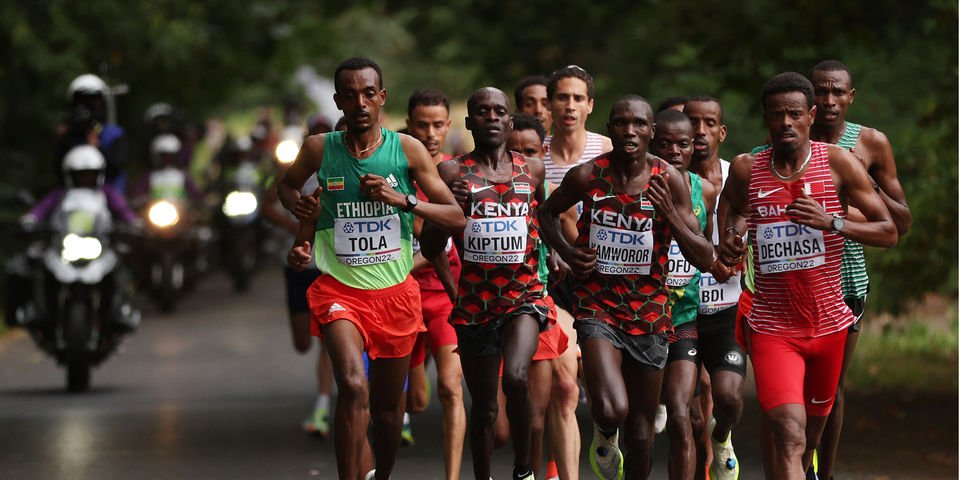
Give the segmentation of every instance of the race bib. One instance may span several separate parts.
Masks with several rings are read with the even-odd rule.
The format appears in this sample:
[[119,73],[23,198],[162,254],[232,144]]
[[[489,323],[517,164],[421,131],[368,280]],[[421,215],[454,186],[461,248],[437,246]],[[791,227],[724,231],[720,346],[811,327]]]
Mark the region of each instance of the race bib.
[[825,245],[823,232],[810,227],[787,221],[769,223],[757,225],[756,230],[758,268],[761,273],[766,274],[779,273],[813,268],[823,265],[825,261]]
[[483,218],[467,218],[467,222],[464,232],[464,245],[463,260],[476,263],[503,264],[518,264],[523,263],[526,251],[528,232],[525,216],[515,216],[513,217]]
[[400,259],[401,253],[401,223],[398,213],[386,216],[359,218],[335,218],[334,223],[334,243],[336,258],[342,263],[349,266],[362,266],[380,264]]
[[698,312],[707,316],[737,305],[741,293],[740,282],[741,273],[739,272],[734,276],[730,277],[727,282],[721,283],[716,280],[711,273],[703,272],[699,281],[701,301],[698,308]]
[[590,247],[596,249],[597,253],[595,270],[601,273],[611,275],[649,275],[653,250],[653,236],[651,230],[641,231],[618,229],[592,223],[590,230]]
[[697,271],[695,267],[683,257],[679,246],[676,240],[672,240],[670,245],[668,257],[668,273],[666,283],[667,287],[682,287],[688,285]]

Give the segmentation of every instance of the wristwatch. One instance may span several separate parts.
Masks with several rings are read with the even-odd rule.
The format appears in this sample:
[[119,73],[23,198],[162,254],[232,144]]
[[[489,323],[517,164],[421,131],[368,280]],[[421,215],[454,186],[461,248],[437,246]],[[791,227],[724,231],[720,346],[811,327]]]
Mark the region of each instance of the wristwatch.
[[843,217],[836,213],[834,213],[832,223],[832,229],[835,233],[842,234],[843,230],[845,226],[845,221]]
[[406,196],[406,206],[402,210],[406,212],[412,211],[418,204],[418,199],[415,194],[411,194]]

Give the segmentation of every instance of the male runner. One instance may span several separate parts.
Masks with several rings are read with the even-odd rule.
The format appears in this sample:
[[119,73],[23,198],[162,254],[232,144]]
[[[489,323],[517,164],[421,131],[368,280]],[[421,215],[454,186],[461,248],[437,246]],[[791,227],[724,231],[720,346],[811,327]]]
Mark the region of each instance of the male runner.
[[[670,441],[668,471],[671,479],[693,479],[695,472],[703,470],[696,461],[698,448],[704,446],[695,440],[696,435],[703,433],[705,426],[702,415],[692,415],[692,409],[699,409],[699,402],[694,402],[700,366],[696,318],[700,302],[699,281],[701,272],[688,263],[680,252],[679,246],[675,240],[670,244],[667,283],[670,292],[671,318],[674,331],[668,337],[668,357],[664,375],[662,399],[666,402],[667,412],[666,428]],[[655,116],[656,132],[649,151],[673,165],[683,177],[690,191],[692,209],[705,236],[709,238],[712,233],[712,220],[707,213],[714,210],[715,188],[710,182],[702,182],[699,176],[688,171],[693,151],[693,129],[689,118],[679,110],[668,108]]]
[[[852,85],[852,76],[845,65],[835,60],[826,60],[813,67],[810,78],[814,86],[814,100],[818,114],[810,132],[811,140],[835,144],[850,151],[859,158],[874,181],[875,189],[885,204],[901,236],[909,230],[911,214],[898,178],[892,149],[886,136],[878,130],[846,121],[848,108],[854,102],[856,90]],[[841,282],[845,301],[854,313],[856,320],[848,333],[844,356],[836,398],[819,447],[819,464],[818,477],[831,480],[843,422],[844,408],[844,379],[846,370],[854,355],[869,285],[862,245],[850,240],[845,240],[843,259],[841,265]],[[856,215],[852,208],[849,215]]]
[[[578,367],[575,332],[566,333],[568,327],[572,330],[573,319],[568,312],[560,309],[557,317],[558,328],[552,328],[541,333],[539,344],[529,370],[529,381],[533,411],[531,447],[532,468],[535,472],[539,471],[545,419],[551,459],[555,462],[552,467],[548,466],[548,480],[553,467],[557,470],[555,475],[565,480],[578,477],[580,441],[579,428],[576,417],[579,389],[577,382]],[[507,140],[507,148],[532,158],[542,158],[546,150],[544,143],[546,130],[536,117],[522,113],[513,115],[513,129]],[[545,247],[541,251],[541,277],[546,279],[548,262],[544,257],[547,253]],[[551,190],[551,185],[546,185],[546,194]]]
[[[713,410],[707,428],[713,458],[709,466],[710,475],[713,480],[736,480],[739,476],[739,466],[732,442],[732,430],[739,422],[743,410],[742,387],[747,372],[744,351],[736,341],[734,332],[736,312],[741,289],[739,272],[729,271],[717,278],[712,272],[703,272],[699,282],[701,299],[697,321],[700,357],[709,376],[702,381],[704,400],[713,404],[711,409],[703,409],[706,414]],[[713,97],[702,95],[691,97],[684,106],[684,113],[689,117],[694,128],[694,150],[690,170],[698,174],[705,182],[714,186],[714,203],[727,179],[730,163],[719,157],[719,145],[726,139],[727,131],[720,102]],[[716,211],[710,210],[714,225],[712,243],[719,244],[719,226]]]
[[[470,434],[475,479],[488,480],[498,406],[497,395],[502,357],[503,373],[502,382],[514,448],[514,480],[534,479],[530,463],[531,404],[527,379],[529,365],[538,345],[538,332],[552,327],[554,322],[538,267],[540,242],[538,225],[534,211],[544,196],[542,163],[538,160],[507,151],[505,143],[512,127],[506,94],[488,86],[477,91],[468,99],[466,124],[474,139],[475,149],[468,154],[440,164],[439,173],[450,187],[462,182],[468,192],[462,213],[467,216],[467,226],[455,239],[463,264],[457,301],[450,319],[456,329],[463,373],[471,395]],[[436,257],[448,238],[427,227],[423,235],[423,253],[428,260]]]
[[[748,233],[753,249],[756,291],[750,311],[746,314],[745,343],[754,368],[758,396],[763,412],[762,428],[772,443],[763,442],[764,466],[768,478],[801,479],[817,445],[836,393],[848,327],[855,321],[852,312],[843,302],[840,280],[840,262],[845,238],[884,248],[897,243],[896,227],[861,163],[843,148],[809,140],[810,129],[817,112],[813,102],[813,85],[800,74],[789,72],[772,77],[762,88],[761,103],[772,146],[754,155],[742,154],[732,164],[730,175],[722,193],[720,211],[727,212],[721,248],[721,260],[731,267],[739,264],[746,249],[742,241]],[[847,204],[857,207],[866,218],[863,222],[845,217]]]
[[[673,167],[646,151],[654,132],[653,113],[648,103],[639,96],[626,96],[614,103],[607,127],[615,149],[571,170],[541,209],[544,237],[582,281],[576,287],[575,325],[583,354],[584,374],[595,424],[593,444],[590,449],[591,466],[601,479],[646,478],[650,470],[654,420],[667,353],[667,334],[671,329],[667,287],[665,281],[670,238],[676,238],[684,256],[698,269],[707,269],[714,261],[713,247],[703,235],[690,206],[690,196],[681,174]],[[560,230],[559,215],[582,200],[583,204],[575,246],[567,242]],[[618,444],[618,431],[622,426],[625,435],[626,459],[621,456]]]
[[[308,291],[314,335],[321,335],[330,352],[339,392],[335,416],[335,446],[340,480],[357,479],[359,458],[370,418],[373,423],[373,444],[376,469],[366,477],[388,480],[399,447],[403,405],[403,390],[416,333],[423,330],[418,285],[409,275],[412,265],[412,221],[415,214],[448,231],[462,228],[464,220],[451,192],[444,186],[426,149],[416,139],[386,130],[380,126],[380,111],[387,98],[379,65],[368,59],[354,58],[340,63],[334,75],[336,105],[344,112],[348,130],[307,137],[298,157],[278,185],[278,194],[284,206],[302,220],[320,209],[314,248],[317,265],[323,273]],[[300,190],[309,175],[317,175],[323,195],[300,195]],[[368,385],[361,352],[366,351],[370,359],[370,380]],[[414,182],[425,192],[430,201],[417,201]],[[300,256],[307,256],[311,245],[307,242],[298,248]]]
[[[432,264],[415,252],[412,274],[420,285],[423,317],[428,332],[420,334],[412,357],[407,410],[417,412],[426,407],[429,394],[425,369],[425,351],[427,342],[436,361],[438,389],[437,393],[443,410],[442,425],[446,478],[450,480],[459,478],[466,427],[466,415],[463,404],[462,375],[459,356],[455,352],[457,342],[456,333],[448,320],[453,307],[451,298]],[[438,89],[424,89],[413,92],[408,103],[408,117],[406,123],[410,135],[422,142],[436,165],[450,158],[441,151],[451,123],[449,116],[449,98]],[[448,268],[441,271],[452,273],[451,278],[445,279],[447,284],[454,286],[460,270],[460,259],[451,242],[447,245]],[[414,236],[418,239],[424,222],[417,217],[414,221]],[[422,192],[417,190],[421,199],[426,199]]]
[[524,77],[517,85],[514,92],[517,111],[532,115],[538,119],[545,129],[549,130],[552,126],[552,117],[550,101],[547,95],[547,87],[549,80],[542,75]]

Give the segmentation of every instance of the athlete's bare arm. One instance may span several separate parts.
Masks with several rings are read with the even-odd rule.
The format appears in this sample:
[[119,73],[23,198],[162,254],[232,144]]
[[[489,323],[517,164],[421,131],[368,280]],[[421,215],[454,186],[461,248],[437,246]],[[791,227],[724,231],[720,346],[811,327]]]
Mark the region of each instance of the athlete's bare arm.
[[[313,210],[309,216],[297,222],[297,227],[293,244],[291,249],[288,253],[287,260],[290,267],[297,271],[303,271],[308,266],[312,259],[312,243],[315,237],[316,225],[321,210],[318,208]],[[304,197],[312,197],[318,201],[321,194],[320,189],[317,189],[313,195],[304,195]]]
[[[442,255],[451,233],[441,229],[429,222],[425,222],[420,237],[421,252],[424,257],[432,262],[439,273],[442,266],[437,260]],[[439,180],[451,188],[458,182],[462,182],[458,160],[454,159],[442,162],[435,167]],[[464,206],[458,204],[457,213],[465,223]],[[462,202],[466,201],[465,188]]]
[[720,260],[729,267],[736,267],[741,261],[746,249],[743,239],[747,228],[747,218],[749,214],[749,207],[747,190],[751,180],[754,157],[749,154],[740,154],[731,163],[728,177],[720,196],[718,207],[718,218],[721,226],[719,252]]
[[658,214],[669,223],[673,237],[677,242],[684,257],[699,270],[708,272],[714,260],[714,251],[712,243],[705,237],[699,226],[699,222],[692,210],[690,192],[683,175],[672,166],[668,164],[663,174],[651,176],[647,193]]
[[[421,202],[413,209],[413,213],[434,225],[451,233],[463,229],[465,225],[465,218],[461,209],[456,203],[451,191],[438,174],[438,170],[429,153],[420,141],[407,135],[399,134],[401,144],[407,157],[409,167],[414,178],[420,188],[428,198],[430,202]],[[394,191],[397,195],[384,196],[384,202],[402,208],[406,206],[406,197]],[[392,190],[382,178],[383,183],[381,187],[383,191]],[[386,202],[387,198],[396,203]]]
[[560,215],[581,201],[587,189],[593,165],[593,160],[570,169],[559,186],[546,200],[539,209],[538,214],[543,240],[568,264],[575,275],[582,277],[586,276],[594,269],[596,261],[596,253],[595,249],[585,247],[577,248],[567,241],[563,233],[560,222]]
[[319,205],[319,197],[313,196],[305,196],[301,198],[300,191],[310,175],[315,174],[319,169],[322,163],[325,134],[318,134],[306,138],[294,162],[285,172],[277,185],[277,194],[283,206],[301,220],[308,217]]
[[[845,225],[841,233],[844,237],[866,245],[886,248],[895,245],[898,237],[896,227],[880,197],[873,189],[871,180],[861,162],[848,151],[840,147],[830,145],[828,149],[832,177],[841,199],[846,198],[848,203],[858,209],[865,217],[865,221],[849,220]],[[833,217],[825,212],[820,204],[803,192],[787,207],[786,212],[793,222],[821,230],[828,231],[833,229]]]
[[[713,213],[716,208],[719,194],[718,187],[709,181],[702,179],[701,183],[704,206],[706,213],[706,227],[703,234],[712,244],[713,232],[717,227],[714,223],[714,217]],[[713,275],[716,280],[722,283],[729,279],[735,273],[735,269],[725,266],[719,259],[719,253],[707,271]]]
[[871,128],[863,127],[858,142],[860,148],[854,151],[860,154],[870,175],[880,188],[880,196],[890,213],[892,219],[897,227],[898,233],[901,237],[908,232],[912,221],[912,216],[901,185],[898,178],[896,165],[891,145],[886,136],[878,130]]

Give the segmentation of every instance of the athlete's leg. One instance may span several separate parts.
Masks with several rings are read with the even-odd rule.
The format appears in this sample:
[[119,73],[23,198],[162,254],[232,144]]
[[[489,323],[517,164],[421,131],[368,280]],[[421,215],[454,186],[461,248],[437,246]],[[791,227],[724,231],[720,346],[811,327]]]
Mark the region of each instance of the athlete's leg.
[[463,447],[466,430],[466,415],[463,402],[462,375],[460,357],[455,351],[456,345],[447,345],[437,349],[435,353],[438,387],[437,392],[443,413],[442,425],[444,446],[444,456],[447,480],[451,480],[459,478],[461,468]]
[[844,418],[845,402],[844,383],[847,370],[854,357],[856,347],[860,331],[852,329],[848,332],[847,340],[845,345],[843,363],[833,408],[828,418],[819,446],[817,447],[819,463],[818,476],[825,480],[832,479]]
[[[704,422],[707,422],[713,417],[713,398],[711,378],[704,365],[702,365],[700,379],[700,393],[698,400]],[[698,449],[702,449],[704,453],[703,463],[700,469],[698,469],[696,478],[699,480],[706,476],[706,471],[713,459],[713,455],[709,432],[705,423],[705,427],[701,435],[697,436],[699,446]],[[703,473],[699,472],[703,469]]]
[[498,373],[500,366],[500,355],[476,355],[465,352],[461,349],[461,363],[465,380],[472,400],[469,419],[469,433],[474,475],[476,480],[486,480],[490,478],[490,459],[492,454],[494,438],[494,423],[497,418],[498,411],[497,392],[500,383]]
[[503,357],[503,387],[507,402],[507,410],[514,449],[514,467],[530,467],[530,436],[532,413],[528,384],[528,370],[532,358],[537,348],[539,336],[539,322],[528,314],[521,314],[514,317],[504,325],[501,337]]
[[506,397],[503,391],[502,378],[498,378],[498,390],[497,395],[498,411],[494,429],[494,448],[498,449],[507,445],[510,440],[510,425],[506,411]]
[[377,393],[370,396],[369,407],[372,424],[372,440],[377,480],[388,480],[396,459],[396,453],[399,448],[405,400],[403,389],[407,378],[410,361],[410,355],[398,358],[379,358],[370,360],[370,391]]
[[629,410],[623,427],[624,479],[647,479],[652,465],[651,456],[655,432],[653,425],[659,400],[664,370],[643,365],[626,355],[620,368],[628,394]]
[[330,353],[331,360],[337,367],[334,371],[339,392],[335,410],[335,451],[337,459],[338,472],[340,480],[354,480],[358,475],[358,467],[370,417],[368,398],[368,384],[362,356],[363,348],[363,340],[357,327],[348,320],[337,320],[322,326],[325,349]]
[[704,443],[707,422],[703,414],[701,403],[697,393],[691,402],[690,415],[691,427],[694,443],[695,453],[694,474],[694,478],[698,480],[703,480],[706,474],[707,458],[707,447],[708,443]]
[[310,312],[296,312],[290,314],[290,319],[292,338],[295,350],[299,353],[306,353],[310,348],[313,341],[310,330]]
[[802,464],[802,458],[804,454],[806,445],[806,425],[807,419],[803,404],[788,403],[775,407],[764,414],[772,433],[774,444],[774,456],[772,460],[772,475],[768,478],[785,479],[800,479],[805,478],[805,471]]
[[[579,400],[579,387],[577,381],[578,366],[576,336],[569,322],[570,328],[564,328],[570,340],[568,347],[560,357],[551,361],[553,372],[553,381],[550,403],[547,410],[547,435],[549,439],[550,450],[557,465],[559,476],[563,479],[578,478],[579,468],[580,436],[576,413]],[[569,318],[572,324],[572,318],[566,312],[558,313],[558,324],[553,328],[561,328],[564,323],[563,317]]]
[[427,384],[428,380],[426,372],[426,363],[422,362],[415,366],[411,366],[409,370],[406,400],[406,411],[411,414],[417,414],[423,412],[427,407],[429,402]]
[[594,422],[603,434],[611,435],[622,426],[627,416],[628,406],[628,399],[626,387],[620,367],[623,358],[621,351],[616,348],[606,339],[593,337],[581,341],[582,357],[585,383],[591,412]]
[[743,406],[742,389],[744,377],[733,371],[721,369],[716,369],[711,376],[713,399],[713,415],[716,420],[716,424],[712,435],[714,440],[718,442],[724,442],[734,426],[738,424],[742,415]]
[[668,417],[666,429],[670,440],[668,471],[671,479],[693,479],[696,468],[696,456],[691,419],[689,415],[694,391],[696,387],[698,364],[684,359],[678,359],[667,363],[664,374],[663,397],[667,407]]
[[[531,405],[530,442],[529,464],[534,473],[538,475],[544,449],[545,416],[550,399],[552,380],[552,360],[547,360],[531,361],[528,371],[528,387]],[[560,328],[556,326],[552,328]]]

